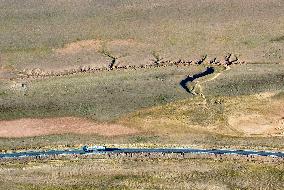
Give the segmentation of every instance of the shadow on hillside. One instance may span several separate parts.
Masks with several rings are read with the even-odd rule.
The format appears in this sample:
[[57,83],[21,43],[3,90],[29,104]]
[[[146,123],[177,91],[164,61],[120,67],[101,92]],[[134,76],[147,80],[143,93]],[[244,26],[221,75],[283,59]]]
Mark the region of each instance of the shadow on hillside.
[[210,74],[214,73],[214,71],[215,71],[213,67],[207,67],[205,71],[194,75],[192,76],[188,76],[183,80],[180,82],[181,87],[185,89],[188,93],[192,93],[188,87],[187,88],[187,84],[190,82],[193,82],[195,79],[203,77]]

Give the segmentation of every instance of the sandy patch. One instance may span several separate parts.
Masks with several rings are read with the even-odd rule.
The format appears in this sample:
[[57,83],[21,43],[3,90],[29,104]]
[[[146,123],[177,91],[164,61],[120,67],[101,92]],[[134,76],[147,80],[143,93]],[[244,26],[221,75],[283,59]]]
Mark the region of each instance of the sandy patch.
[[108,42],[107,45],[110,47],[123,46],[130,47],[143,46],[147,46],[147,44],[142,43],[138,42],[133,39],[128,39],[124,40],[120,39],[116,39],[118,40],[113,40]]
[[114,40],[109,42],[108,44],[112,46],[129,46],[134,45],[137,43],[132,39],[125,40],[121,40],[117,39],[119,40]]
[[62,54],[72,54],[77,53],[83,50],[92,50],[99,51],[102,47],[102,41],[98,40],[81,40],[83,41],[79,41],[67,44],[62,48],[57,49],[53,50],[57,53]]
[[255,94],[255,97],[259,99],[267,99],[272,97],[276,95],[278,93],[276,92],[265,92],[261,93]]
[[65,117],[63,118],[59,118],[37,119],[21,119],[9,121],[0,121],[0,137],[6,137],[6,138],[10,137],[14,138],[27,137],[48,135],[57,134],[65,134],[69,133],[78,134],[95,134],[108,137],[138,133],[138,131],[121,125],[111,124],[98,124],[92,121],[86,119],[70,117]]
[[80,53],[78,52],[85,51],[93,51],[98,52],[103,49],[103,47],[107,49],[107,50],[116,51],[122,49],[128,48],[133,49],[142,49],[149,48],[150,44],[146,44],[139,42],[136,41],[132,39],[128,39],[124,40],[117,39],[117,40],[108,41],[98,40],[83,40],[66,44],[63,48],[55,49],[54,48],[54,52],[62,55]]
[[131,39],[121,40],[123,39],[116,39],[118,40],[114,40],[106,42],[101,40],[83,40],[66,44],[63,48],[55,49],[54,50],[56,53],[65,55],[66,54],[73,54],[77,53],[81,51],[95,51],[97,52],[103,49],[103,46],[106,45],[107,49],[128,48],[147,47],[147,45],[142,43],[136,42],[135,40]]
[[0,80],[4,80],[11,79],[15,77],[15,74],[12,72],[8,70],[2,69],[0,67]]
[[256,135],[265,136],[284,136],[284,119],[282,118],[267,118],[262,115],[256,114],[247,114],[249,115],[230,116],[228,119],[229,125],[234,129],[242,133],[246,136]]

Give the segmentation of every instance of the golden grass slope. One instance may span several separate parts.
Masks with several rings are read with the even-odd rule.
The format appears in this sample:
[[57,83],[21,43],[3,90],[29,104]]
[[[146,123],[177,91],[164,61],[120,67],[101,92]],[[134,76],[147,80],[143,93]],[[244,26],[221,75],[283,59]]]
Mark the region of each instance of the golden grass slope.
[[207,133],[218,134],[241,137],[259,137],[280,136],[284,136],[284,107],[283,109],[284,99],[275,99],[271,97],[265,97],[260,99],[258,95],[249,95],[251,96],[229,97],[207,97],[206,101],[200,97],[196,97],[192,99],[175,102],[165,105],[139,111],[129,115],[118,122],[128,126],[136,126],[140,130],[160,134],[179,135],[189,133]]

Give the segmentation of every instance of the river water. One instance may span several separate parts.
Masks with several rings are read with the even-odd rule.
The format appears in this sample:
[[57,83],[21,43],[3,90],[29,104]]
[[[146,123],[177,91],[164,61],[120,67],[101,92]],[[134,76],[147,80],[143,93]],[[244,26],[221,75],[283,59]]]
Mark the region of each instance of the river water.
[[265,151],[247,150],[243,150],[221,149],[204,149],[182,148],[106,148],[105,150],[101,151],[85,152],[81,149],[72,149],[60,150],[38,151],[17,152],[9,153],[1,153],[0,155],[0,159],[7,158],[13,158],[36,157],[45,157],[55,155],[80,155],[95,154],[118,153],[177,153],[200,154],[210,154],[221,155],[225,154],[230,155],[240,155],[247,156],[251,155],[258,156],[266,156],[284,158],[284,152]]

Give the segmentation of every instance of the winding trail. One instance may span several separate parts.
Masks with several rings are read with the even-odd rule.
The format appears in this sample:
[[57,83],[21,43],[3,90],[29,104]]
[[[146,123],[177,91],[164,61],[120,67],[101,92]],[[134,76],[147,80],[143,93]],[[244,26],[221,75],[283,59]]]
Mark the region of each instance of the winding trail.
[[203,97],[201,98],[206,99],[205,95],[203,93],[203,89],[201,85],[202,84],[207,82],[212,81],[218,78],[222,73],[217,73],[215,76],[207,80],[205,80],[201,82],[197,81],[197,83],[194,88],[197,86],[199,87],[199,89],[200,93],[199,94]]
[[284,152],[265,151],[247,150],[220,149],[203,149],[181,148],[106,148],[105,150],[101,151],[86,152],[81,149],[54,150],[44,151],[30,151],[24,152],[4,153],[0,153],[0,159],[11,158],[19,158],[36,157],[34,158],[46,157],[56,155],[81,155],[96,154],[119,153],[175,153],[198,154],[206,154],[211,155],[209,154],[220,155],[230,155],[253,156],[258,156],[271,157],[284,158]]

